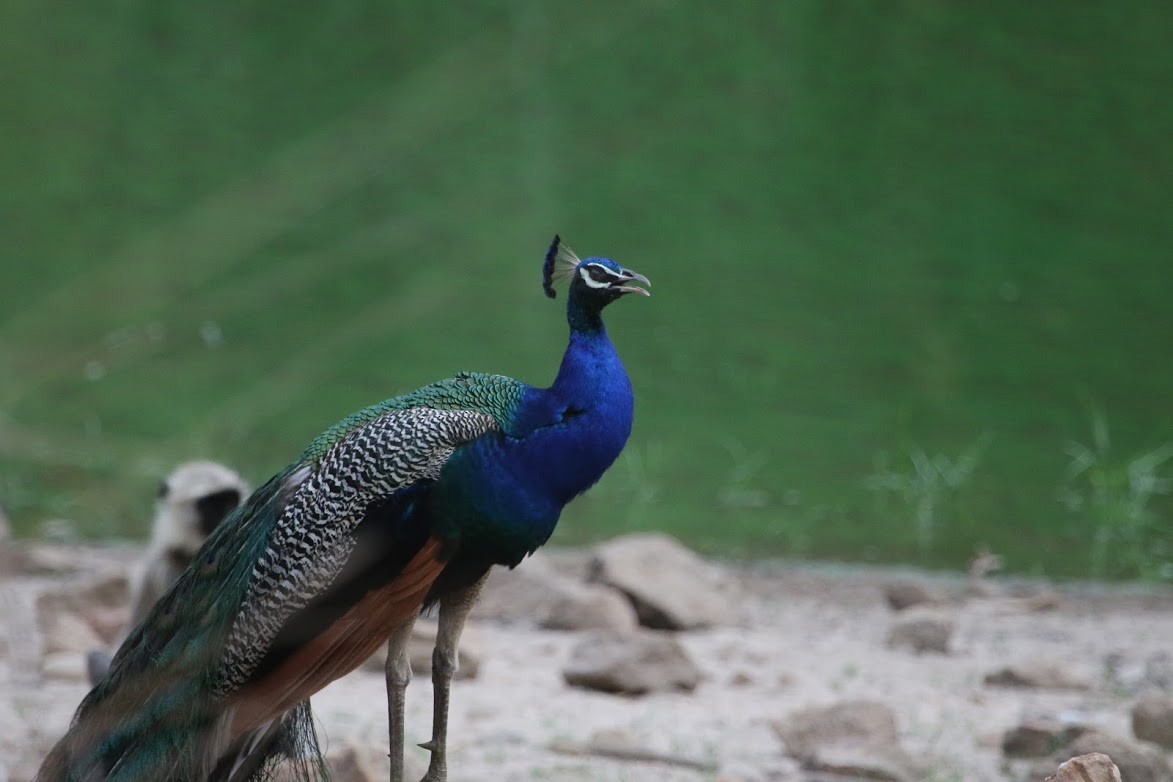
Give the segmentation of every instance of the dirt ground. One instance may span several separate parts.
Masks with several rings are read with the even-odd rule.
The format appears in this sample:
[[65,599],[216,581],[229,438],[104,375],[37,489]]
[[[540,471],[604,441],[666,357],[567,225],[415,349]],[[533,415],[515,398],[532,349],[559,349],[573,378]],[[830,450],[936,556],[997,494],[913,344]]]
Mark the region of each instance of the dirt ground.
[[[927,780],[1020,780],[1022,771],[1005,765],[998,746],[1001,732],[1033,717],[1054,717],[1130,737],[1129,708],[1137,695],[1127,682],[1148,661],[1173,652],[1173,590],[1076,584],[1061,588],[1057,609],[1029,612],[1005,596],[964,598],[964,578],[884,569],[783,563],[724,566],[743,591],[734,626],[678,634],[705,677],[695,692],[623,697],[570,688],[562,681],[561,670],[578,634],[482,620],[472,628],[485,652],[478,676],[453,685],[450,733],[451,782],[495,780],[658,780],[687,782],[805,780],[797,761],[788,756],[770,724],[801,708],[857,699],[877,699],[896,712],[901,744],[920,765]],[[87,687],[78,679],[41,677],[33,606],[36,594],[70,579],[127,565],[136,553],[128,549],[77,549],[79,574],[0,576],[0,782],[29,780],[44,752],[63,731]],[[885,640],[895,616],[881,597],[884,584],[909,576],[960,599],[954,604],[956,627],[949,654],[920,654],[888,647]],[[312,699],[321,731],[331,748],[352,742],[385,748],[387,723],[382,677],[359,671],[337,682]],[[1085,691],[990,687],[982,677],[1006,664],[1049,659],[1087,672],[1094,685]],[[705,768],[567,754],[557,748],[604,733]],[[414,743],[430,736],[431,685],[426,676],[417,676],[408,691],[407,737]],[[559,555],[572,562],[584,555],[572,552]],[[426,752],[412,748],[418,760],[426,760]],[[1019,584],[1027,592],[1042,585]]]

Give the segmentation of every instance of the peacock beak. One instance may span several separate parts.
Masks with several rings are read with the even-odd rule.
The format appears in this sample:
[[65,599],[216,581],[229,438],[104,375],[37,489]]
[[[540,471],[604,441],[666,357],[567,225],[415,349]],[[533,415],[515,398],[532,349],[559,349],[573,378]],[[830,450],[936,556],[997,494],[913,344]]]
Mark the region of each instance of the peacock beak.
[[[651,284],[647,277],[638,273],[626,269],[622,269],[621,274],[625,282],[630,281],[640,282],[649,287]],[[644,288],[626,284],[613,289],[623,294],[632,293],[637,293],[646,296],[650,296],[650,292]]]

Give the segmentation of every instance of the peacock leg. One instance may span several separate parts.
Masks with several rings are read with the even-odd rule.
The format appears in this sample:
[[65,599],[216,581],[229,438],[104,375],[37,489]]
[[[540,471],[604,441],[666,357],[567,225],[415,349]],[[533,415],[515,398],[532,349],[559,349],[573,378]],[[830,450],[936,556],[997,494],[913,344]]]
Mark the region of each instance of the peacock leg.
[[458,667],[458,652],[459,642],[468,614],[478,598],[488,574],[487,572],[476,583],[464,589],[449,594],[439,600],[439,611],[437,639],[433,654],[432,675],[434,694],[433,729],[432,740],[420,745],[431,752],[429,767],[421,782],[447,782],[446,746],[450,683]]
[[393,631],[388,642],[385,672],[388,701],[389,735],[390,782],[405,782],[404,751],[404,733],[405,693],[411,678],[411,671],[408,653],[408,646],[418,612]]

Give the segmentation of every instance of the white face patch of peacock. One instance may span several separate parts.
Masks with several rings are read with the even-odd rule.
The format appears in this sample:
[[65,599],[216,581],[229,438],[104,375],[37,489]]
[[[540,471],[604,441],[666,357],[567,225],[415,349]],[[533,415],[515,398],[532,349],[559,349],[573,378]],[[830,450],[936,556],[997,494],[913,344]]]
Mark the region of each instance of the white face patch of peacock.
[[596,289],[602,289],[607,288],[622,280],[622,278],[614,272],[606,267],[600,264],[591,263],[584,266],[579,269],[579,273],[584,282],[590,287]]

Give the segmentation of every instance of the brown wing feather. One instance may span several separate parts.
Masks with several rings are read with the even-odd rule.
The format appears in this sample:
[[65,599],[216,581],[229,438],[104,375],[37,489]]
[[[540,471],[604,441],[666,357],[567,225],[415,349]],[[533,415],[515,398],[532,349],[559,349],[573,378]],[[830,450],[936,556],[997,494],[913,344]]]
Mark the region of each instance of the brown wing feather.
[[446,565],[441,556],[442,543],[438,538],[430,538],[396,578],[386,585],[368,593],[348,611],[307,644],[283,661],[264,677],[243,687],[230,697],[229,705],[235,708],[231,732],[234,737],[259,726],[283,713],[333,681],[350,672],[373,654],[387,639],[394,628],[415,616],[432,584]]

